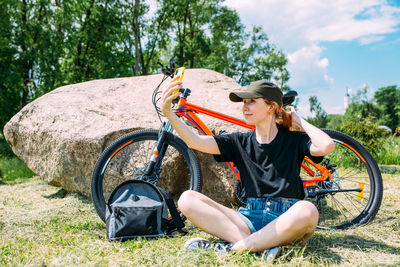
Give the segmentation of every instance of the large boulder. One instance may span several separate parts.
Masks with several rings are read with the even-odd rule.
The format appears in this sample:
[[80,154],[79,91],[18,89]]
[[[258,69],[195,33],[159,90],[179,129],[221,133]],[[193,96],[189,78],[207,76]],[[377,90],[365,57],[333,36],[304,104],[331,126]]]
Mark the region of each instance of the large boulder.
[[[4,135],[16,155],[23,160],[32,171],[39,175],[49,184],[62,187],[70,192],[77,192],[86,196],[90,196],[90,182],[94,165],[104,149],[114,140],[118,137],[134,130],[148,128],[159,129],[160,124],[151,101],[152,91],[159,83],[162,78],[162,74],[137,77],[97,80],[60,87],[28,104],[8,122],[4,128]],[[203,107],[239,118],[241,117],[241,104],[230,102],[228,98],[229,91],[242,88],[234,80],[214,71],[202,69],[188,69],[185,74],[184,80],[184,87],[190,88],[193,92],[188,101]],[[237,180],[225,164],[215,162],[213,156],[197,153],[201,163],[203,178],[203,193],[220,202],[227,204],[233,200],[233,186]],[[239,129],[225,122],[206,116],[201,116],[212,131],[218,132],[222,130],[229,132]]]

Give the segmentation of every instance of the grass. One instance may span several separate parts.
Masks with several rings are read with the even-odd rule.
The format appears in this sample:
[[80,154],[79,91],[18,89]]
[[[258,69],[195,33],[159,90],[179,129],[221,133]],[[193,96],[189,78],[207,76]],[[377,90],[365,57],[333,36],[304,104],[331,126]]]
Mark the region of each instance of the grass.
[[[204,251],[187,253],[181,250],[185,241],[193,237],[212,237],[186,222],[189,235],[151,240],[140,239],[124,242],[109,242],[105,235],[105,226],[95,212],[90,200],[75,194],[71,194],[62,189],[47,185],[37,177],[17,183],[0,185],[0,266],[115,266],[150,265],[173,266],[265,266],[263,259],[250,253],[233,253],[223,256]],[[274,264],[284,266],[361,266],[400,265],[400,189],[399,176],[384,174],[384,183],[385,191],[384,198],[380,211],[374,221],[362,227],[341,231],[317,231],[313,238],[313,243],[307,247],[298,245],[283,250],[282,255]]]
[[0,157],[10,157],[14,156],[14,155],[10,147],[6,141],[0,130]]
[[[124,242],[109,242],[105,235],[105,226],[95,212],[90,200],[76,194],[71,194],[62,189],[47,185],[37,177],[29,179],[34,175],[21,160],[12,156],[12,152],[7,143],[0,137],[0,266],[69,266],[73,265],[84,266],[129,266],[133,265],[192,266],[204,265],[220,266],[265,266],[263,259],[251,253],[233,253],[223,256],[204,251],[187,253],[181,250],[185,241],[193,237],[202,237],[212,239],[212,237],[186,222],[189,235],[172,238],[163,238],[152,240],[141,239]],[[313,238],[313,243],[308,246],[297,245],[283,250],[282,255],[274,264],[284,266],[363,266],[400,265],[400,175],[383,174],[385,194],[381,208],[375,220],[368,225],[343,231],[317,231]],[[379,161],[387,159],[383,164],[399,164],[400,156],[400,138],[393,137],[385,143],[384,151],[380,155]]]
[[383,144],[382,148],[378,153],[376,158],[378,163],[380,164],[391,165],[400,165],[400,137],[390,136],[391,137],[387,138]]
[[0,133],[0,183],[18,183],[30,178],[34,176],[34,173],[26,166],[24,162],[15,156],[7,143],[4,138]]
[[23,161],[15,157],[0,157],[0,182],[7,183],[18,183],[34,176],[34,173],[27,167]]

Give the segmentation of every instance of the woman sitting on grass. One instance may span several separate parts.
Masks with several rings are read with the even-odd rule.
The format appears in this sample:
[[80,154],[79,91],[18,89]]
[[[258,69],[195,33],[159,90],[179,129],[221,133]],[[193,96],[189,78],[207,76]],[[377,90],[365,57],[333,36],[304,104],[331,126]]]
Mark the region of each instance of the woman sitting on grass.
[[[214,155],[215,159],[222,162],[232,162],[238,167],[247,202],[245,208],[240,208],[237,212],[218,203],[197,191],[187,191],[182,194],[178,202],[178,206],[185,216],[196,226],[206,232],[225,241],[212,243],[206,239],[196,238],[186,241],[185,250],[213,248],[216,252],[226,252],[232,250],[248,250],[254,252],[265,252],[267,259],[274,258],[283,246],[298,242],[307,242],[315,231],[319,216],[317,209],[311,202],[303,200],[305,196],[299,172],[304,156],[313,158],[327,155],[333,151],[334,144],[330,137],[321,130],[300,118],[291,106],[289,114],[282,107],[282,91],[276,85],[262,80],[251,83],[245,91],[230,93],[229,97],[232,102],[243,102],[242,110],[246,123],[256,126],[255,130],[245,133],[236,133],[212,136],[205,136],[194,133],[171,109],[171,103],[180,93],[172,93],[183,86],[175,77],[163,90],[162,103],[162,110],[177,132],[190,148]],[[290,127],[304,129],[304,132],[296,131],[288,131]]]

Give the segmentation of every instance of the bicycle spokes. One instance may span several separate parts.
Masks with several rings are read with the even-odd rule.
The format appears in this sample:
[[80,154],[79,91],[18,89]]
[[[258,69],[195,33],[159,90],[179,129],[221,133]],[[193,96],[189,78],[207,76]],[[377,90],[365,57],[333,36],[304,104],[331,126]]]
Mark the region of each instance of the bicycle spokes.
[[[370,209],[373,196],[373,184],[371,184],[371,171],[364,158],[356,151],[347,144],[337,142],[335,151],[328,155],[320,165],[305,160],[306,167],[302,172],[305,190],[311,198],[320,213],[319,228],[345,228],[351,225],[355,225],[368,219],[364,213]],[[325,170],[329,172],[329,176],[325,171]]]

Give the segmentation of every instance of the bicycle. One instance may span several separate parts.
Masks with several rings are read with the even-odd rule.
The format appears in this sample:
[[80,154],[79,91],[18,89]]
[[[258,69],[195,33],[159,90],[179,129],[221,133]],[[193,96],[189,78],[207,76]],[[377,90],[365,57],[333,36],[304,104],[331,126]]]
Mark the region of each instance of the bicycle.
[[[141,179],[154,183],[159,183],[171,193],[179,196],[182,192],[189,189],[197,191],[201,191],[201,172],[199,162],[194,152],[178,137],[172,133],[173,129],[168,120],[164,121],[163,116],[157,104],[159,100],[160,86],[169,77],[173,78],[175,73],[175,67],[173,63],[165,67],[160,63],[164,76],[160,83],[153,91],[152,102],[157,112],[161,125],[160,129],[138,130],[127,134],[114,141],[104,151],[98,160],[93,171],[91,187],[92,199],[96,210],[101,219],[105,222],[105,210],[106,200],[113,189],[121,182],[128,179]],[[382,200],[383,190],[382,178],[377,163],[365,147],[348,135],[334,130],[321,129],[331,137],[336,144],[335,150],[319,163],[314,162],[307,157],[304,158],[300,174],[307,199],[315,204],[320,214],[318,229],[344,229],[364,224],[370,221],[376,216]],[[191,92],[189,88],[181,88],[181,95],[175,102],[174,112],[187,123],[204,135],[213,135],[209,128],[202,122],[196,114],[201,113],[251,130],[255,128],[241,120],[192,104],[187,100]],[[241,196],[240,174],[233,163],[226,163],[238,179],[235,189],[235,196],[242,205],[245,201]],[[286,91],[283,97],[284,106],[290,105],[297,95],[297,91]],[[173,168],[179,171],[179,179],[173,179],[175,184],[165,184],[171,174],[168,170]]]

